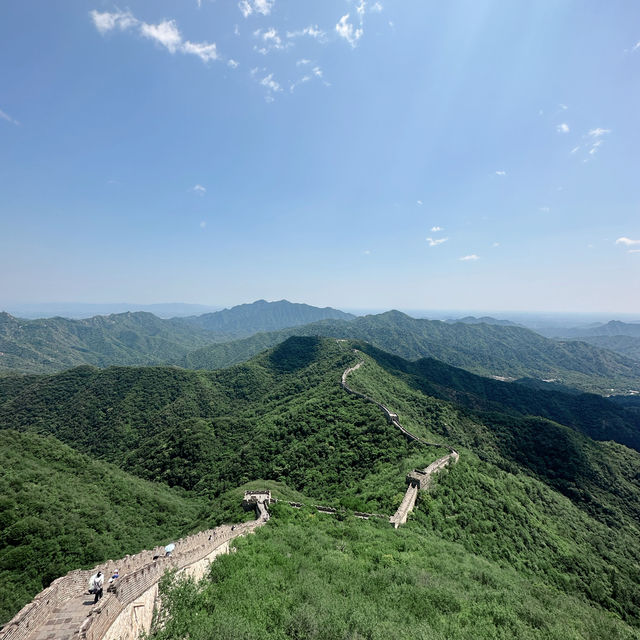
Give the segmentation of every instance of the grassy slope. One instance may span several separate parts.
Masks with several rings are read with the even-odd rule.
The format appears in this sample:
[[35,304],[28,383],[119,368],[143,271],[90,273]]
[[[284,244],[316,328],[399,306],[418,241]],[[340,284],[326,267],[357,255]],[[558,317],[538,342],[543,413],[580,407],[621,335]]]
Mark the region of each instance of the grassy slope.
[[272,521],[257,533],[237,542],[238,552],[219,558],[199,587],[191,583],[163,584],[167,616],[152,638],[157,640],[204,639],[210,638],[283,640],[293,638],[336,640],[345,638],[452,639],[514,638],[571,640],[636,638],[638,632],[613,615],[588,602],[579,595],[568,595],[538,579],[469,552],[462,544],[445,541],[437,533],[415,523],[394,531],[387,523],[334,518],[277,505]]
[[0,431],[0,450],[3,454],[0,475],[0,623],[7,621],[22,606],[54,579],[75,568],[92,566],[109,558],[116,558],[164,543],[201,527],[204,521],[204,503],[201,499],[134,477],[115,467],[82,455],[51,437],[9,431]]
[[589,391],[608,393],[612,387],[622,393],[631,388],[640,388],[640,365],[618,354],[597,348],[582,342],[559,342],[545,338],[523,327],[456,323],[414,319],[394,311],[378,315],[361,317],[349,322],[328,320],[281,331],[257,334],[249,338],[228,343],[211,345],[194,351],[175,361],[179,365],[191,368],[216,369],[243,361],[265,348],[273,346],[293,335],[315,335],[364,340],[381,349],[407,359],[431,357],[482,375],[495,375],[509,377],[533,377],[557,380],[562,383]]

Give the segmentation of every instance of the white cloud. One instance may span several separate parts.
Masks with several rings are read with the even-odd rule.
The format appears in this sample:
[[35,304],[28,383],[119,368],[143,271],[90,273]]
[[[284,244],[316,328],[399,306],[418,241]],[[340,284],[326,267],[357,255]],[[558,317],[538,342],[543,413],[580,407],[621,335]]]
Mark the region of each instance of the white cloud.
[[439,238],[435,239],[427,236],[426,240],[431,248],[439,245],[447,241],[449,239],[447,238]]
[[206,62],[219,59],[219,55],[217,51],[216,43],[207,44],[209,43],[193,43],[189,41],[185,41],[181,49],[183,53],[196,55],[204,62]]
[[229,59],[227,63],[228,66],[234,69],[238,67],[239,65],[239,64],[236,60],[232,59]]
[[498,242],[494,242],[492,245],[493,248],[496,248],[500,246],[500,243]]
[[282,50],[290,46],[290,43],[284,44],[278,32],[275,28],[272,27],[266,30],[258,29],[254,31],[253,35],[261,40],[263,43],[263,47],[254,47],[255,50],[264,55],[273,50]]
[[571,154],[575,154],[576,152],[580,150],[580,146],[575,146],[570,152]]
[[640,41],[639,41],[632,47],[631,51],[633,52],[639,49],[640,49]]
[[260,85],[267,89],[267,94],[264,99],[268,102],[273,102],[274,100],[272,93],[278,92],[282,91],[282,87],[273,77],[273,73],[270,73],[259,81]]
[[431,232],[436,232],[443,231],[443,228],[439,226],[434,226],[431,228]]
[[546,213],[550,211],[550,208],[547,206],[541,206],[539,210]]
[[502,170],[498,170],[494,172],[496,173],[495,174],[499,176],[506,176],[506,171]]
[[589,131],[588,134],[590,137],[597,138],[602,136],[611,132],[611,129],[595,128]]
[[422,206],[423,205],[423,201],[419,200],[416,201],[419,206]]
[[363,253],[365,255],[370,255],[371,253],[371,251],[369,250],[364,250]]
[[460,261],[474,261],[479,259],[479,256],[475,254],[471,254],[459,258]]
[[560,109],[563,110],[567,110],[568,108],[568,106],[562,103],[560,103],[559,106]]
[[100,33],[104,34],[116,28],[123,31],[135,26],[140,22],[128,11],[124,12],[120,11],[112,12],[99,12],[93,9],[90,14],[95,26]]
[[182,43],[182,37],[178,29],[174,20],[165,20],[157,25],[142,23],[140,27],[140,32],[143,36],[153,40],[166,47],[171,53],[175,53],[178,48]]
[[311,63],[311,60],[302,58],[304,59],[301,59],[296,62],[296,66],[300,66],[307,65]]
[[157,24],[151,24],[138,20],[129,12],[118,11],[113,13],[105,12],[101,13],[94,10],[89,13],[97,29],[102,35],[117,28],[122,31],[130,30],[135,28],[141,36],[154,41],[163,46],[172,54],[178,52],[188,55],[195,55],[204,62],[221,59],[215,43],[196,43],[183,39],[175,20],[164,20]]
[[269,15],[276,0],[242,0],[237,4],[245,19],[254,13],[258,13],[264,15]]
[[289,38],[294,38],[306,36],[322,41],[326,39],[326,33],[320,29],[317,25],[310,25],[302,29],[294,31],[287,31],[286,35],[288,39]]
[[0,118],[15,125],[20,125],[19,121],[16,120],[4,111],[0,110]]
[[363,28],[354,28],[354,26],[348,22],[349,14],[345,14],[335,26],[336,31],[340,37],[344,38],[351,46],[355,48],[359,39],[360,39],[363,34]]
[[380,2],[376,2],[370,7],[370,12],[378,13],[382,11],[383,7],[381,3]]
[[634,240],[627,237],[619,237],[615,242],[615,244],[621,244],[627,246],[629,246],[640,245],[640,240]]
[[204,221],[201,221],[199,225],[202,229],[206,228],[207,224],[207,222],[203,220]]
[[640,253],[640,249],[630,249],[629,251],[628,249],[628,253]]
[[569,125],[566,123],[562,123],[558,125],[557,124],[556,131],[560,133],[567,133],[571,130],[570,129]]
[[207,191],[205,187],[199,184],[196,184],[191,190],[201,195],[203,195]]

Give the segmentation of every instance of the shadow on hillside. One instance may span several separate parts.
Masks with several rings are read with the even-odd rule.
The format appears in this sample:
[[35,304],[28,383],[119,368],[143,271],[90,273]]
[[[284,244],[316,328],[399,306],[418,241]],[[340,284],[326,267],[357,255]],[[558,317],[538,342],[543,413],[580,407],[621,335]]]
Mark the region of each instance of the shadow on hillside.
[[268,357],[270,364],[277,370],[281,372],[293,372],[305,368],[317,359],[321,346],[321,337],[292,336],[277,346],[276,346]]

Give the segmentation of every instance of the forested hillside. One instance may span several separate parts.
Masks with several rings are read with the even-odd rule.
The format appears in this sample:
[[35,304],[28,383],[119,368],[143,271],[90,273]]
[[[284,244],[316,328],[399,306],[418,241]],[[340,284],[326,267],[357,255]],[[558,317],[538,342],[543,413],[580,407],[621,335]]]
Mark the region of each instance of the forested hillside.
[[52,437],[0,429],[0,450],[3,454],[0,469],[0,623],[5,622],[23,605],[53,580],[72,569],[91,566],[109,558],[117,558],[165,543],[202,527],[208,517],[204,501],[197,497],[137,478],[116,467],[81,454]]
[[[301,521],[280,510],[269,525],[274,533],[256,534],[255,543],[269,558],[299,536],[300,543],[291,552],[291,571],[301,567],[309,578],[274,590],[280,569],[269,571],[260,563],[232,565],[251,583],[252,598],[269,590],[278,595],[282,612],[295,612],[307,592],[322,610],[342,595],[369,583],[368,601],[379,603],[380,623],[394,618],[384,601],[398,602],[413,592],[405,636],[413,624],[446,625],[453,631],[473,621],[473,630],[502,628],[534,634],[570,625],[575,637],[634,637],[628,625],[640,625],[640,603],[635,586],[640,578],[640,558],[635,540],[640,533],[640,453],[613,442],[596,442],[586,435],[602,422],[602,437],[621,439],[635,433],[637,414],[601,398],[583,397],[591,403],[586,420],[575,394],[540,392],[521,385],[487,380],[440,363],[405,361],[366,345],[312,337],[293,337],[246,363],[218,371],[191,371],[168,367],[97,369],[83,366],[56,375],[0,379],[0,425],[14,438],[56,437],[92,459],[102,459],[96,476],[120,478],[106,462],[148,481],[174,486],[190,496],[186,505],[216,504],[237,518],[237,487],[251,481],[254,487],[263,482],[286,495],[305,496],[304,501],[379,513],[393,513],[402,499],[407,471],[430,464],[440,453],[407,440],[375,406],[345,392],[339,384],[343,370],[362,359],[364,365],[350,376],[349,384],[397,410],[403,424],[420,436],[456,447],[461,457],[455,468],[438,478],[433,494],[425,495],[400,538],[384,525],[361,521],[313,526],[322,516],[306,513]],[[106,506],[103,515],[136,509],[141,498],[125,491],[112,494],[90,484],[79,486],[60,477],[80,501],[95,493]],[[215,580],[222,590],[205,596],[225,603],[238,589],[225,559]],[[62,468],[87,469],[90,458],[49,449]],[[346,572],[332,584],[324,579],[319,557],[342,561]],[[176,612],[176,616],[202,610],[199,594],[187,592]],[[355,624],[344,608],[335,605],[333,623],[340,629]],[[63,530],[42,528],[52,543],[68,547]],[[230,611],[221,624],[237,624],[247,638],[260,627],[243,626]],[[434,614],[434,602],[452,602],[449,621]],[[277,618],[271,631],[292,625],[293,613]],[[462,595],[471,589],[484,605],[472,608]],[[90,511],[80,511],[77,522],[90,527]],[[43,474],[53,464],[41,451]],[[46,543],[34,529],[34,545]],[[264,606],[276,607],[272,595]],[[197,624],[189,634],[199,637]],[[312,620],[315,604],[307,610]]]
[[13,317],[6,313],[0,313],[0,371],[14,371],[34,373],[52,372],[83,364],[98,366],[108,366],[112,364],[131,365],[141,365],[156,364],[180,357],[192,349],[213,341],[201,331],[176,325],[145,312],[127,313],[104,316],[96,316],[88,319],[70,320],[61,317],[37,320],[26,320]]
[[264,349],[280,342],[292,335],[314,335],[363,340],[379,348],[407,359],[430,357],[481,375],[490,375],[508,378],[531,377],[554,380],[560,383],[590,391],[610,393],[612,388],[619,393],[625,393],[630,389],[640,389],[640,364],[615,353],[580,342],[557,342],[522,327],[483,324],[451,323],[412,318],[396,310],[384,314],[361,317],[349,322],[328,320],[278,332],[260,334],[234,342],[213,345],[196,350],[175,362],[180,365],[191,368],[216,369],[240,362]]

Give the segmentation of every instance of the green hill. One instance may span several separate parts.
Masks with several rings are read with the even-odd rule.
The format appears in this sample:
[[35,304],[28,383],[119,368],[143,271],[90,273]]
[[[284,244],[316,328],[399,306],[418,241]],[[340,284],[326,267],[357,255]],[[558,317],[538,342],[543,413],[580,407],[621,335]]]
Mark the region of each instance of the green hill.
[[168,542],[201,527],[204,521],[204,502],[199,498],[136,478],[116,467],[81,454],[51,437],[0,429],[0,450],[3,454],[0,469],[0,623],[5,622],[34,596],[56,578],[75,568],[90,567],[109,558],[114,559]]
[[588,391],[611,393],[612,388],[623,394],[630,389],[640,389],[640,364],[614,353],[580,342],[557,342],[522,327],[484,324],[451,323],[412,318],[397,311],[391,311],[384,314],[360,317],[348,322],[328,320],[277,332],[263,333],[239,341],[211,345],[194,351],[174,362],[179,365],[191,368],[213,369],[225,367],[245,360],[264,349],[279,343],[292,335],[312,335],[361,340],[406,359],[434,358],[481,375],[511,379],[529,377],[551,380]]

